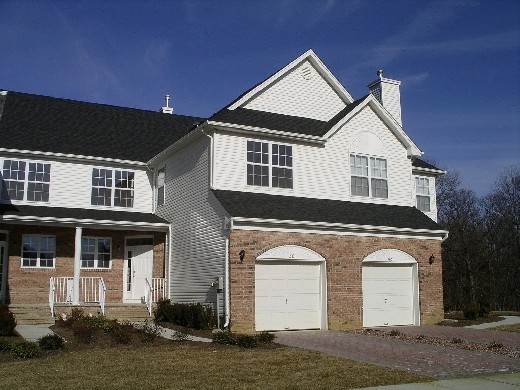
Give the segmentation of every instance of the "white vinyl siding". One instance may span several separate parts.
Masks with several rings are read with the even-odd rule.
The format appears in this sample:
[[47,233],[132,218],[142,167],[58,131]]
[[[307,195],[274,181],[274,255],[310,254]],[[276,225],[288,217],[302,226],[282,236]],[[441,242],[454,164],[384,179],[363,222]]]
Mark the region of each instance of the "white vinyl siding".
[[[177,302],[198,302],[212,304],[215,310],[216,290],[211,285],[217,276],[223,276],[226,256],[226,235],[224,231],[224,218],[225,212],[210,190],[209,152],[210,146],[210,140],[204,136],[190,144],[165,161],[165,204],[157,210],[157,214],[171,222],[174,227],[171,239],[171,251],[170,298]],[[243,167],[244,159],[240,165],[242,169],[241,178],[244,177]],[[220,298],[220,305],[224,304]]]
[[[246,136],[228,133],[216,133],[214,137],[215,150],[214,167],[214,188],[236,191],[258,192],[325,199],[346,200],[353,200],[361,202],[380,203],[409,206],[415,206],[415,199],[412,200],[413,187],[411,177],[411,161],[408,157],[406,149],[373,111],[370,107],[366,107],[333,135],[324,146],[320,146],[300,143],[292,143],[293,155],[299,157],[293,161],[294,186],[291,190],[269,187],[247,186],[244,176],[244,161],[246,161]],[[376,198],[351,196],[350,153],[355,154],[379,156],[386,158],[388,170],[386,178],[389,190],[388,198]],[[353,140],[359,138],[360,129],[370,129],[370,134],[379,139],[382,146],[374,149],[370,142],[370,137],[366,137],[353,144]],[[278,142],[274,139],[265,139],[265,142]]]
[[255,97],[245,105],[245,108],[287,115],[297,116],[326,121],[330,120],[335,114],[344,108],[346,104],[336,93],[331,87],[317,72],[310,62],[306,61],[299,66],[293,69],[284,76],[267,90]]

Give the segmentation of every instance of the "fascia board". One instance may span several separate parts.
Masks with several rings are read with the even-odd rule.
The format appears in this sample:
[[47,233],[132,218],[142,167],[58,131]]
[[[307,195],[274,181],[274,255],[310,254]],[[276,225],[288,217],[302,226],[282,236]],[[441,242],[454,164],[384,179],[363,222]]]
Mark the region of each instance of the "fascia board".
[[73,162],[103,162],[119,164],[127,166],[132,166],[141,168],[146,167],[146,163],[139,161],[117,159],[82,155],[68,154],[64,153],[48,152],[16,149],[0,148],[0,153],[8,153],[20,156],[30,156],[47,157],[60,160],[65,160]]
[[447,237],[449,231],[443,230],[415,229],[409,228],[400,228],[385,226],[362,225],[306,221],[284,220],[255,218],[231,217],[231,223],[232,229],[255,230],[255,229],[280,230],[289,231],[294,230],[325,234],[342,235],[375,235],[396,236],[414,238],[432,239],[443,240]]
[[243,133],[251,135],[251,133],[255,133],[267,136],[283,139],[317,144],[322,145],[328,141],[322,137],[281,131],[265,128],[221,122],[213,121],[208,121],[208,124],[215,127],[216,129],[230,132]]
[[332,74],[317,56],[311,48],[284,67],[263,82],[258,85],[228,107],[229,110],[233,110],[239,107],[263,90],[275,82],[306,59],[309,59],[317,68],[318,72],[322,75],[338,94],[341,98],[349,103],[353,102],[353,98]]
[[165,223],[152,223],[146,222],[124,221],[103,220],[68,218],[49,217],[27,216],[4,215],[1,220],[1,221],[6,223],[13,222],[25,224],[31,223],[35,223],[59,225],[86,226],[92,228],[115,229],[130,229],[167,231],[170,225]]

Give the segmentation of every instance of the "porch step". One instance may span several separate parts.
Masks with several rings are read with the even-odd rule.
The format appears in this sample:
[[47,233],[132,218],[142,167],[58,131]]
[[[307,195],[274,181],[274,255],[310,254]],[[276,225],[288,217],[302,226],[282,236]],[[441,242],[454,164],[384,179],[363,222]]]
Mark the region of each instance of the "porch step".
[[51,315],[50,309],[48,305],[9,305],[8,308],[13,314],[15,317],[17,325],[28,325],[45,324],[52,325],[55,323],[55,319]]
[[149,321],[153,320],[153,317],[149,315],[146,305],[142,304],[135,304],[131,305],[125,304],[112,304],[105,307],[105,316],[110,319],[115,319],[121,322],[123,321],[134,322],[140,322]]

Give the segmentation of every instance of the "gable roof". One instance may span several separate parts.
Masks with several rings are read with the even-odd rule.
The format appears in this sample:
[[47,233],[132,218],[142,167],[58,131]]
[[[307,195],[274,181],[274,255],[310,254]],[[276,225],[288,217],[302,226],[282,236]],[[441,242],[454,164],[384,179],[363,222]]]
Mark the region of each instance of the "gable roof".
[[386,227],[405,229],[423,229],[433,231],[441,231],[443,228],[415,207],[410,207],[380,204],[321,199],[272,195],[260,193],[240,192],[220,190],[211,190],[218,200],[231,217],[256,218],[276,220],[307,221],[307,222]]
[[3,111],[0,116],[1,149],[56,153],[77,156],[90,156],[146,163],[150,159],[193,129],[195,123],[202,122],[202,118],[120,107],[102,104],[90,103],[38,95],[9,91],[3,98]]

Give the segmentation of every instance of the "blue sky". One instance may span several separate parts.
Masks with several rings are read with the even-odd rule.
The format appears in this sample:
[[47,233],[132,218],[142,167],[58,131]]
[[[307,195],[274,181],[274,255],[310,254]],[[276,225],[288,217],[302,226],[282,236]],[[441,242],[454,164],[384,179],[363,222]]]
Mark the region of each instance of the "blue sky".
[[207,117],[243,92],[279,69],[309,48],[313,49],[355,99],[367,94],[367,84],[376,78],[376,70],[382,68],[386,77],[401,80],[403,127],[428,158],[461,173],[465,185],[482,195],[491,191],[495,178],[507,166],[520,165],[520,0],[471,1],[404,1],[338,0],[310,1],[288,0],[266,1],[80,1],[44,1],[0,0],[0,88],[4,89],[108,104],[156,110],[163,106],[165,93],[171,94],[175,113]]

